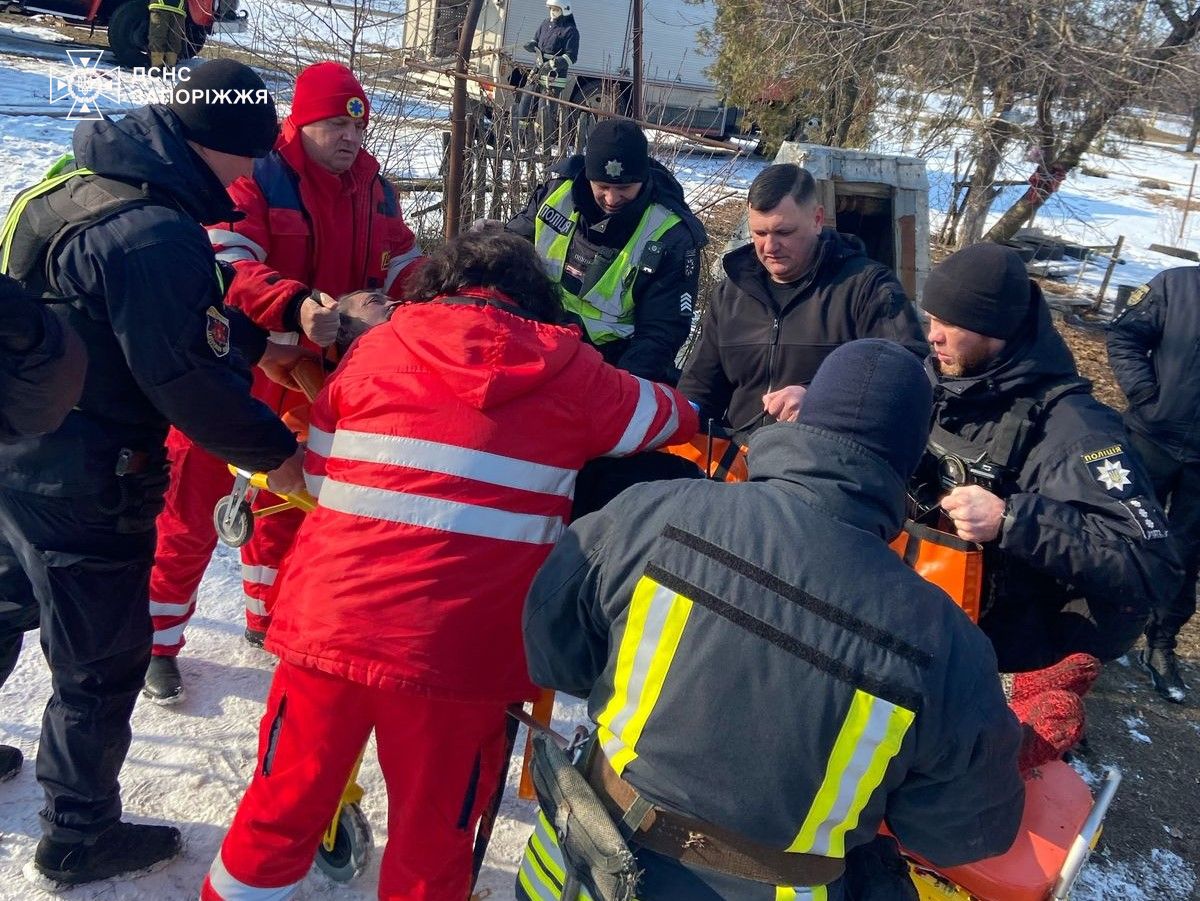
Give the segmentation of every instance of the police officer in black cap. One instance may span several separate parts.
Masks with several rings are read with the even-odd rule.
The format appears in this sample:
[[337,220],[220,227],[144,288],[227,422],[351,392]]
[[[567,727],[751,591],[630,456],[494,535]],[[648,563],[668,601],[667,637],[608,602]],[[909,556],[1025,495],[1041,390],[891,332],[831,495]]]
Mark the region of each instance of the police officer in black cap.
[[[560,286],[564,309],[608,362],[646,380],[675,384],[680,376],[675,360],[690,330],[699,280],[699,251],[707,242],[706,231],[685,202],[681,185],[663,165],[650,158],[646,137],[637,123],[627,119],[605,119],[591,129],[585,154],[573,156],[551,169],[550,179],[538,188],[524,210],[505,225],[506,229],[532,241],[549,273]],[[682,459],[657,452],[628,458],[594,461],[584,468],[576,486],[574,510],[577,517],[598,508],[630,484],[648,480],[698,476],[700,469]]]
[[552,278],[560,284],[565,309],[582,323],[587,339],[600,350],[607,362],[643,378],[673,384],[679,379],[675,359],[690,329],[699,276],[699,251],[707,242],[706,231],[685,202],[681,186],[666,168],[649,157],[647,139],[638,124],[626,119],[608,119],[597,124],[590,132],[585,154],[572,156],[552,169],[549,180],[538,188],[525,209],[508,223],[506,229],[533,241]]
[[[204,226],[236,215],[224,188],[272,148],[277,132],[275,106],[259,76],[243,64],[219,59],[194,70],[190,81],[178,83],[171,104],[141,107],[118,121],[86,121],[73,137],[74,159],[61,161],[55,175],[19,196],[9,216],[15,228],[4,249],[10,273],[31,289],[51,295],[51,311],[82,338],[89,360],[81,396],[62,424],[48,434],[0,444],[0,533],[33,588],[25,603],[40,607],[41,643],[49,666],[53,693],[44,716],[36,770],[47,800],[41,814],[43,836],[24,872],[29,880],[52,890],[138,871],[178,854],[181,834],[173,827],[122,822],[118,775],[131,741],[130,718],[150,658],[151,634],[147,590],[155,543],[154,523],[166,484],[165,433],[172,422],[213,453],[247,469],[268,471],[274,488],[293,491],[301,485],[300,451],[291,433],[268,408],[249,396],[248,361],[278,367],[290,351],[275,347],[222,303],[222,282]],[[21,640],[19,616],[0,619],[0,659],[12,655]]]
[[1108,662],[1126,652],[1137,639],[1153,603],[1172,596],[1182,576],[1163,513],[1118,414],[1093,398],[1090,383],[1079,377],[1071,352],[1052,324],[1048,306],[1014,250],[985,242],[955,253],[930,273],[921,303],[929,318],[927,371],[935,386],[934,422],[925,464],[919,471],[915,494],[929,507],[941,506],[961,537],[984,544],[986,585],[980,626],[992,641],[1002,672],[1042,669],[1080,651]]

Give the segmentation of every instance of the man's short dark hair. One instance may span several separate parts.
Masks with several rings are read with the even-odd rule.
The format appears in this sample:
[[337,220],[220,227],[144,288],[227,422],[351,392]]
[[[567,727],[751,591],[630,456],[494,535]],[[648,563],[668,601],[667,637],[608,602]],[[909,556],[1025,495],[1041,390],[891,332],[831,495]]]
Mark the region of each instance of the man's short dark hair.
[[768,166],[757,175],[749,188],[748,197],[749,207],[757,212],[768,212],[780,204],[786,197],[791,196],[799,207],[811,201],[816,196],[816,184],[811,174],[805,169],[794,164],[787,163]]
[[558,285],[549,278],[540,259],[529,242],[500,228],[493,228],[461,234],[431,254],[427,262],[416,274],[409,299],[420,302],[439,296],[453,296],[464,288],[493,288],[515,301],[522,310],[542,322],[557,323],[563,320],[563,310]]

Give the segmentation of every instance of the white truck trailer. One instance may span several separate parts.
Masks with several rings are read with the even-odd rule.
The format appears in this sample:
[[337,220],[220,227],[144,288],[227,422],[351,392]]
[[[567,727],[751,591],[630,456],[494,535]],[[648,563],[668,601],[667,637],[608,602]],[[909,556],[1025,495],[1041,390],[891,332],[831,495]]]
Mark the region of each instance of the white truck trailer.
[[[654,0],[643,7],[643,113],[646,120],[720,137],[736,132],[739,111],[726,105],[705,70],[714,60],[699,47],[699,32],[713,23],[716,11],[712,0]],[[626,112],[632,68],[632,0],[580,0],[571,6],[580,34],[580,53],[562,97],[599,108]],[[473,46],[472,71],[500,86],[519,84],[537,62],[535,55],[523,49],[547,15],[545,0],[484,0]],[[436,61],[454,57],[467,6],[466,0],[415,0],[408,5],[405,21],[405,47],[410,54]],[[512,101],[512,91],[486,90],[486,101],[506,109]]]

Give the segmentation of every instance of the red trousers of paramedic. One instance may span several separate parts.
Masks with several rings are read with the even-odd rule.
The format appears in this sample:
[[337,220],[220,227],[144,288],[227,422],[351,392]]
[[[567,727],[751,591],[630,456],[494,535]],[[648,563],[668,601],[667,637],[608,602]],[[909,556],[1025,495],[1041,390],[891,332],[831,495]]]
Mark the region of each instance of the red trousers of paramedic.
[[498,783],[505,746],[505,709],[498,703],[458,703],[406,692],[374,688],[281,660],[276,670],[261,726],[256,771],[203,886],[201,901],[280,901],[291,896],[308,871],[358,755],[374,728],[380,764],[388,791],[388,844],[382,856],[378,897],[392,901],[465,901],[470,888],[475,827]]
[[[218,541],[212,514],[216,503],[231,490],[233,478],[225,463],[196,445],[181,432],[171,428],[166,443],[171,470],[164,508],[157,518],[157,545],[150,583],[150,611],[154,627],[153,654],[175,657],[184,645],[184,630],[195,610],[198,588]],[[242,575],[247,627],[264,633],[269,625],[272,588],[282,559],[290,548],[304,515],[296,509],[255,519],[253,538],[242,549]],[[280,502],[275,496],[262,492],[251,505],[257,509]]]

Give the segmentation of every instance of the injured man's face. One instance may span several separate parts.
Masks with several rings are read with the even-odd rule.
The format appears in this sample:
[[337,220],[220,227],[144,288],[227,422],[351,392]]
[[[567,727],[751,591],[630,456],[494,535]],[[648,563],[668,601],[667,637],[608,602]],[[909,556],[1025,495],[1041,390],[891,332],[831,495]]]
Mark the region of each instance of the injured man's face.
[[337,343],[339,350],[345,352],[356,339],[370,329],[387,321],[397,302],[381,291],[360,290],[346,294],[338,298],[338,310],[340,318],[340,324]]

